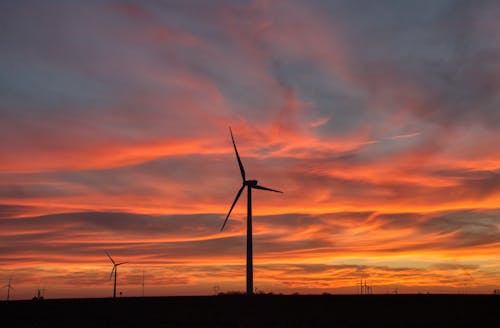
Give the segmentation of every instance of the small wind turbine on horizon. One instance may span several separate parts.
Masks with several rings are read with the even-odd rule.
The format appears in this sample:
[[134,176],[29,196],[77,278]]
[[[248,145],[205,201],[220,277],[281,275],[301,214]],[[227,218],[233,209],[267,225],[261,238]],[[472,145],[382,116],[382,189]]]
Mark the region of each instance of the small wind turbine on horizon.
[[8,284],[4,286],[3,287],[3,288],[7,288],[7,296],[6,300],[9,301],[10,299],[10,290],[13,289],[12,284],[11,285],[12,278],[10,277],[8,281]]
[[129,263],[130,262],[126,262],[116,263],[106,250],[106,254],[112,263],[113,264],[113,268],[111,272],[109,280],[110,279],[111,279],[114,272],[114,283],[113,294],[113,298],[116,298],[116,293],[117,275],[117,270],[118,266]]
[[253,258],[252,235],[252,189],[257,189],[280,193],[284,193],[281,191],[272,189],[258,185],[258,180],[247,180],[245,170],[238,153],[233,134],[231,128],[229,128],[232,141],[239,167],[242,179],[242,185],[237,194],[233,202],[222,226],[220,230],[221,232],[223,230],[228,220],[233,209],[244,189],[247,187],[247,246],[246,269],[246,295],[253,295]]

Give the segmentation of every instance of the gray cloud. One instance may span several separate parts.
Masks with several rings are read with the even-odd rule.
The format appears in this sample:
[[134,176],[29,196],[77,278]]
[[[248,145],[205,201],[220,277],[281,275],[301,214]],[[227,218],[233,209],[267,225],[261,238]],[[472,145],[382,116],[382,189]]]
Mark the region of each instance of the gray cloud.
[[[0,222],[1,231],[10,233],[1,235],[3,241],[0,251],[4,260],[29,261],[37,260],[44,261],[86,261],[86,257],[101,256],[105,250],[113,250],[120,256],[136,257],[142,262],[174,263],[188,259],[197,258],[233,257],[241,255],[245,242],[242,223],[233,219],[228,226],[229,231],[242,233],[234,236],[219,235],[218,230],[223,219],[222,215],[208,214],[157,216],[122,213],[92,213],[86,212],[11,219],[3,218]],[[292,214],[255,217],[255,250],[259,257],[276,256],[291,254],[311,255],[360,251],[359,246],[349,240],[354,237],[350,231],[374,223],[378,225],[381,232],[412,228],[413,232],[413,243],[408,240],[399,246],[369,243],[365,245],[365,251],[383,253],[401,252],[411,250],[444,249],[466,249],[470,247],[492,245],[499,242],[499,216],[497,211],[473,210],[428,214],[403,213],[397,214],[341,213],[316,215]],[[428,241],[429,236],[450,234],[456,233],[445,240]],[[311,228],[316,229],[305,235]],[[427,240],[424,244],[419,239]]]

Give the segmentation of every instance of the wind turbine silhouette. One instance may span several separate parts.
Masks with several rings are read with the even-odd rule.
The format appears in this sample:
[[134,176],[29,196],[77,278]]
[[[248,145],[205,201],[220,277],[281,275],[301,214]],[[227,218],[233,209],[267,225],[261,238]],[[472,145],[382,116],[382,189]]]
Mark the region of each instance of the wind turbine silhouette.
[[252,235],[252,188],[279,193],[284,193],[281,191],[272,189],[258,185],[257,180],[246,180],[246,176],[244,167],[238,153],[233,134],[231,128],[229,128],[231,137],[242,178],[242,185],[237,194],[234,200],[223,224],[220,230],[221,232],[223,230],[228,220],[233,209],[245,187],[247,187],[247,246],[246,269],[246,295],[253,295],[253,258]]
[[123,264],[130,263],[128,262],[115,263],[115,262],[112,257],[111,257],[107,251],[105,251],[106,255],[108,256],[111,261],[113,265],[113,268],[111,272],[109,280],[110,279],[111,279],[114,272],[114,283],[113,294],[113,298],[116,298],[116,292],[117,274],[117,267]]
[[5,300],[9,301],[10,299],[10,290],[13,289],[12,284],[11,285],[12,278],[10,277],[8,281],[8,284],[4,286],[3,287],[3,288],[7,288],[7,299]]

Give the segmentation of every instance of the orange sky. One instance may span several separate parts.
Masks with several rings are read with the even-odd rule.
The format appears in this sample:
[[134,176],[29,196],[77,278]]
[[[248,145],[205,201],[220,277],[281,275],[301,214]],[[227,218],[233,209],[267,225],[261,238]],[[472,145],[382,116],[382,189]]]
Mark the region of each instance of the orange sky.
[[119,269],[119,289],[127,296],[141,295],[143,271],[146,295],[174,295],[213,294],[215,284],[223,292],[245,290],[245,197],[241,198],[224,232],[218,232],[241,181],[228,130],[231,125],[249,178],[258,180],[265,186],[285,191],[284,195],[253,192],[255,288],[274,293],[355,293],[360,279],[366,279],[376,293],[413,292],[491,293],[500,283],[500,176],[498,75],[494,68],[500,58],[499,23],[490,13],[500,10],[497,4],[482,4],[472,8],[459,3],[403,2],[399,6],[343,1],[334,4],[272,1],[216,1],[211,5],[173,1],[170,7],[151,1],[40,5],[36,2],[0,5],[1,32],[0,65],[0,129],[0,280],[12,279],[14,299],[32,298],[37,288],[45,288],[47,297],[98,297],[111,295],[109,251],[118,261],[131,261]]

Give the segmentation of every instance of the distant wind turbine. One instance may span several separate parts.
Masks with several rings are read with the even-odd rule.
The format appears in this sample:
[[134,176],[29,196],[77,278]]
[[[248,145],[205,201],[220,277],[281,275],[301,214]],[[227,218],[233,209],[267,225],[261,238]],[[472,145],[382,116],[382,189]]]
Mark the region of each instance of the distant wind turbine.
[[130,262],[126,262],[116,263],[106,250],[106,255],[108,256],[111,261],[113,265],[113,268],[111,272],[109,280],[110,279],[111,279],[114,272],[114,283],[113,294],[113,298],[116,298],[116,292],[117,274],[117,270],[118,266],[128,263]]
[[233,209],[245,187],[247,187],[247,246],[246,269],[246,295],[253,295],[253,259],[252,236],[252,189],[257,189],[279,193],[283,193],[283,192],[258,185],[257,180],[246,180],[246,176],[243,164],[239,156],[231,128],[229,128],[234,149],[240,170],[242,179],[242,185],[237,194],[234,200],[223,224],[221,228],[221,232],[223,230],[228,220]]
[[6,300],[9,301],[10,299],[10,290],[13,289],[12,284],[11,285],[12,278],[9,278],[8,283],[7,285],[3,286],[3,288],[7,288],[7,296]]

